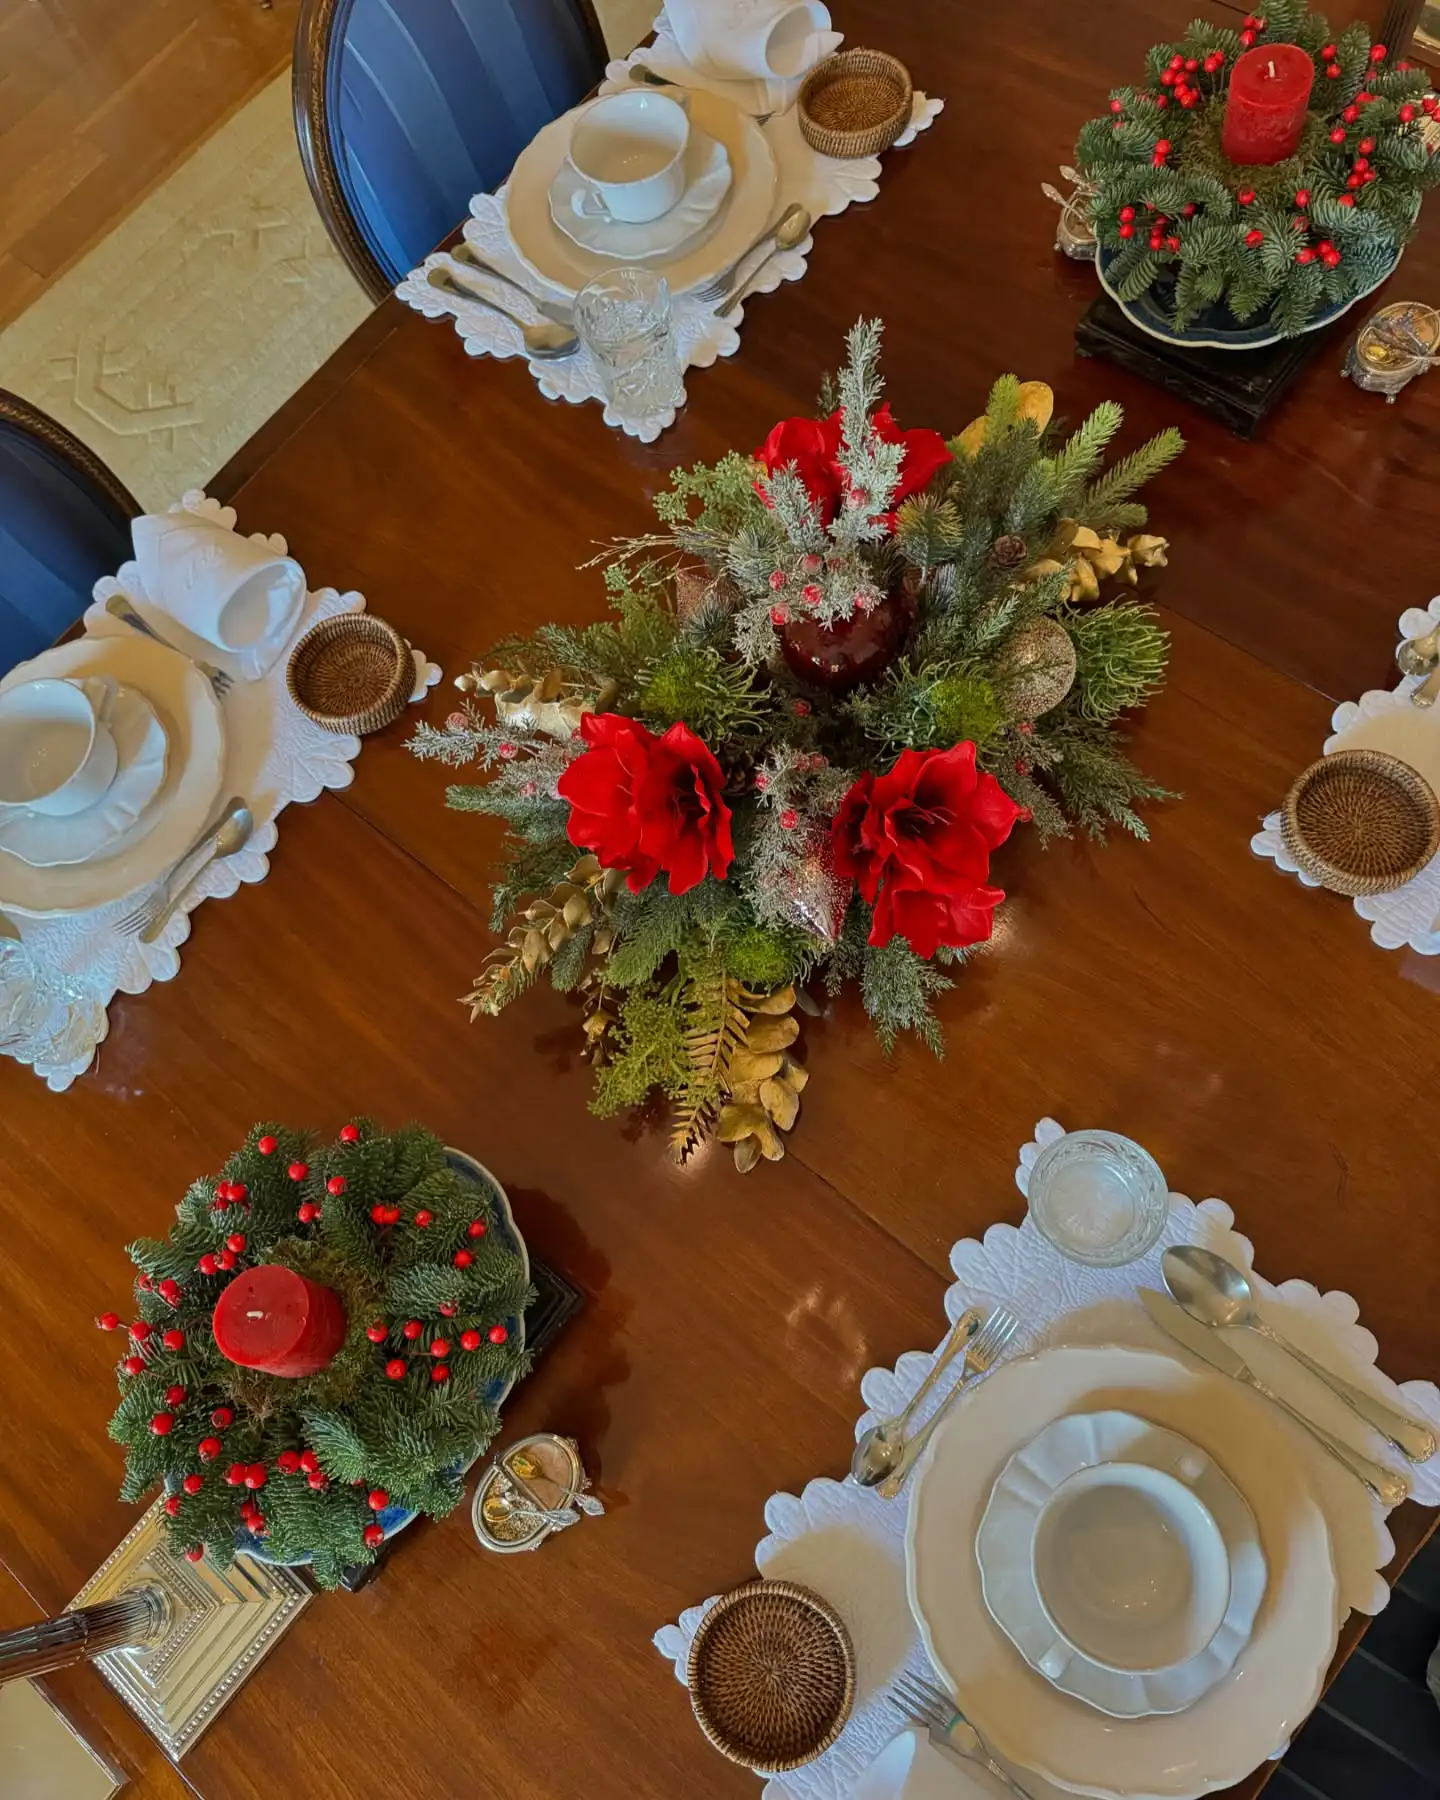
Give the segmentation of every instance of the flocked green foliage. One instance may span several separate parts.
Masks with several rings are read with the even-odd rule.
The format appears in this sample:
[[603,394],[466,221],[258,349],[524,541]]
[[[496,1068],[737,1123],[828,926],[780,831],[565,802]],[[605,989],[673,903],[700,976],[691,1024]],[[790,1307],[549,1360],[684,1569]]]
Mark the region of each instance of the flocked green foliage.
[[[769,471],[742,454],[676,473],[656,502],[661,532],[610,546],[606,576],[613,617],[591,626],[546,626],[496,647],[484,665],[535,679],[556,668],[601,711],[629,714],[657,736],[682,721],[718,758],[736,855],[729,873],[673,895],[663,874],[635,891],[618,878],[582,926],[556,932],[543,959],[515,957],[491,983],[485,1011],[514,998],[541,975],[583,993],[596,1069],[594,1109],[607,1115],[659,1094],[671,1103],[682,1148],[725,1101],[739,1015],[820,975],[832,990],[854,983],[886,1049],[905,1031],[940,1049],[934,1006],[966,951],[949,945],[927,962],[900,935],[873,945],[874,910],[835,871],[830,825],[856,778],[889,770],[903,751],[944,751],[964,742],[1046,836],[1118,825],[1144,833],[1136,805],[1163,792],[1129,763],[1113,721],[1151,696],[1162,679],[1167,643],[1148,605],[1127,601],[1085,610],[1071,607],[1071,543],[1078,525],[1102,534],[1133,532],[1147,517],[1136,495],[1183,447],[1172,429],[1110,461],[1124,424],[1120,406],[1106,401],[1069,433],[1051,424],[1049,391],[1004,375],[992,388],[983,417],[949,442],[951,457],[920,490],[894,503],[908,452],[873,429],[880,394],[878,326],[862,323],[850,334],[848,362],[825,396],[826,419],[838,408],[848,500],[822,518],[796,466]],[[585,746],[579,739],[491,720],[479,694],[442,728],[417,732],[416,752],[451,765],[477,761],[487,779],[450,790],[451,805],[500,817],[509,828],[496,897],[497,927],[528,900],[560,894],[578,850],[557,784]],[[845,695],[805,685],[786,660],[782,642],[794,608],[842,626],[884,597],[904,595],[907,640],[879,677]],[[1057,621],[1075,642],[1077,681],[1063,701],[1031,719],[1016,712],[1013,660],[1024,634],[1039,621]],[[747,1080],[764,1086],[790,1039],[772,1020],[758,1035],[771,1045]],[[708,1069],[698,1043],[720,1055]]]
[[[1383,278],[1414,231],[1423,194],[1440,179],[1440,165],[1424,138],[1429,75],[1388,55],[1373,60],[1369,32],[1359,21],[1335,36],[1324,17],[1293,1],[1263,8],[1263,29],[1246,34],[1254,45],[1297,44],[1314,59],[1315,77],[1302,138],[1296,153],[1271,165],[1232,164],[1221,146],[1230,71],[1248,46],[1239,29],[1196,19],[1180,39],[1152,47],[1141,84],[1112,89],[1111,109],[1082,127],[1077,146],[1077,165],[1098,190],[1091,207],[1108,286],[1126,301],[1156,288],[1182,328],[1221,303],[1238,322],[1266,321],[1285,336],[1304,331],[1322,308],[1362,296]],[[1200,66],[1186,77],[1199,99],[1189,108],[1175,102],[1172,63],[1175,57]]]
[[[263,1548],[280,1562],[309,1557],[322,1585],[336,1586],[346,1567],[374,1560],[363,1533],[376,1520],[367,1495],[382,1488],[396,1506],[441,1517],[462,1498],[461,1471],[493,1438],[499,1418],[486,1396],[492,1382],[514,1380],[527,1365],[513,1324],[533,1297],[519,1259],[501,1240],[488,1192],[454,1171],[438,1138],[416,1127],[386,1134],[361,1120],[356,1141],[322,1143],[277,1124],[258,1124],[218,1174],[192,1183],[165,1238],[136,1240],[128,1250],[139,1272],[125,1354],[143,1358],[139,1373],[118,1372],[121,1397],[109,1433],[127,1449],[122,1497],[135,1502],[160,1483],[170,1496],[167,1532],[177,1551],[201,1547],[222,1566],[248,1541],[240,1505],[252,1499],[261,1507]],[[220,1354],[210,1325],[216,1302],[237,1273],[261,1263],[284,1264],[339,1293],[349,1322],[344,1343],[328,1367],[305,1378],[283,1378],[241,1368]],[[446,1339],[448,1378],[436,1382],[433,1344]],[[226,1479],[237,1467],[264,1475],[253,1489]],[[373,1207],[400,1208],[394,1224],[373,1222]],[[384,1366],[394,1358],[406,1363],[403,1379],[389,1380]],[[378,1344],[366,1332],[376,1321],[388,1328]],[[463,1348],[462,1332],[479,1333],[479,1348]],[[411,1318],[422,1326],[414,1339],[400,1329]],[[184,1342],[168,1348],[164,1334],[179,1331]],[[508,1333],[498,1345],[488,1337],[494,1326]],[[464,1249],[470,1265],[456,1268],[453,1258]],[[318,1210],[305,1221],[297,1213],[307,1204]],[[303,1454],[306,1468],[285,1467]]]

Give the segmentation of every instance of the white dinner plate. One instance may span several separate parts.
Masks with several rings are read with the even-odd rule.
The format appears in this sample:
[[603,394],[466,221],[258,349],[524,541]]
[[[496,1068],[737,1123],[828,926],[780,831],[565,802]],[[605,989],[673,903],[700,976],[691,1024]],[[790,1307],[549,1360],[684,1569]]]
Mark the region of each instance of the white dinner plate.
[[[121,685],[117,690],[108,722],[117,750],[117,771],[109,787],[98,800],[78,813],[56,817],[20,809],[0,811],[0,846],[35,868],[52,868],[83,862],[118,848],[122,838],[133,842],[152,824],[155,815],[149,810],[163,783],[167,759],[167,742],[164,728],[143,695]],[[104,691],[98,682],[87,681],[81,684],[94,699]]]
[[[1249,1636],[1266,1588],[1266,1567],[1253,1514],[1218,1464],[1188,1440],[1128,1413],[1111,1410],[1067,1415],[1054,1421],[1011,1458],[994,1486],[977,1538],[976,1553],[986,1607],[1029,1664],[1058,1687],[1113,1717],[1130,1718],[1181,1711],[1191,1705],[1231,1669]],[[1059,1485],[1079,1470],[1113,1462],[1144,1464],[1183,1481],[1210,1512],[1223,1538],[1230,1568],[1230,1597],[1224,1617],[1214,1636],[1197,1655],[1167,1668],[1143,1672],[1109,1669],[1077,1651],[1059,1675],[1050,1676],[1044,1664],[1057,1639],[1044,1613],[1032,1570],[1032,1547],[1040,1511]]]
[[1008,1800],[1007,1790],[980,1765],[934,1745],[921,1727],[911,1727],[892,1740],[863,1773],[845,1800]]
[[[1303,1460],[1277,1425],[1270,1402],[1234,1381],[1153,1352],[1114,1347],[1061,1347],[1002,1367],[968,1392],[936,1431],[916,1476],[905,1541],[909,1600],[931,1661],[995,1754],[1061,1787],[1110,1800],[1186,1800],[1230,1786],[1280,1749],[1317,1703],[1338,1634],[1337,1585],[1327,1524]],[[1190,1708],[1175,1714],[1116,1720],[1059,1691],[1031,1669],[985,1608],[973,1546],[991,1488],[1009,1458],[1054,1419],[1072,1412],[1112,1408],[1132,1412],[1184,1436],[1222,1464],[1255,1516],[1270,1575],[1265,1604],[1233,1668]]]
[[[756,122],[723,98],[699,89],[689,91],[689,109],[693,127],[724,146],[732,174],[730,189],[718,209],[713,229],[690,245],[682,246],[672,260],[658,260],[653,265],[677,294],[710,279],[741,255],[772,221],[778,172],[771,146]],[[549,193],[565,160],[574,120],[572,112],[544,127],[520,155],[505,188],[506,219],[517,254],[543,282],[571,294],[614,266],[613,260],[573,242],[556,227],[550,211]]]
[[718,212],[731,183],[730,161],[723,144],[697,129],[692,129],[685,156],[686,186],[676,204],[657,218],[642,224],[628,223],[577,211],[578,201],[592,190],[567,159],[561,166],[549,191],[550,214],[559,230],[576,244],[612,261],[637,262],[672,255],[718,220]]
[[61,916],[114,902],[153,882],[190,847],[213,813],[223,778],[226,745],[221,710],[208,681],[185,657],[138,635],[82,637],[56,646],[9,672],[0,684],[0,693],[20,682],[46,676],[66,678],[105,674],[143,695],[156,714],[168,740],[169,754],[164,780],[152,804],[153,824],[136,840],[122,840],[111,854],[71,866],[38,869],[0,847],[0,906],[36,917]]

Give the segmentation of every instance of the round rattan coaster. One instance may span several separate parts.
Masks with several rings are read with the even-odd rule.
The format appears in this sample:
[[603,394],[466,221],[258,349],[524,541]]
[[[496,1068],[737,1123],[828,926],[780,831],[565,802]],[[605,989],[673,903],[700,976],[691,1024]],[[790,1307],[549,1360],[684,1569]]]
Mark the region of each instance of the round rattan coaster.
[[718,1600],[702,1620],[691,1645],[687,1677],[694,1714],[709,1741],[729,1759],[760,1774],[783,1773],[812,1761],[835,1741],[850,1714],[855,1684],[854,1653],[847,1630],[832,1609],[812,1591],[785,1581],[759,1579],[745,1584]]
[[854,158],[878,155],[898,139],[910,121],[913,93],[910,72],[894,57],[871,49],[855,48],[824,59],[805,78],[798,97],[798,118],[804,139],[820,153],[839,158]]
[[1282,841],[1301,870],[1329,889],[1355,898],[1396,889],[1414,878],[1440,849],[1440,804],[1425,777],[1399,758],[1378,750],[1337,751],[1315,762],[1300,775],[1287,795],[1282,814]]
[[368,613],[350,613],[324,620],[311,629],[293,650],[286,673],[289,695],[304,714],[323,729],[360,736],[380,729],[401,716],[415,681],[414,659],[408,646],[392,626]]

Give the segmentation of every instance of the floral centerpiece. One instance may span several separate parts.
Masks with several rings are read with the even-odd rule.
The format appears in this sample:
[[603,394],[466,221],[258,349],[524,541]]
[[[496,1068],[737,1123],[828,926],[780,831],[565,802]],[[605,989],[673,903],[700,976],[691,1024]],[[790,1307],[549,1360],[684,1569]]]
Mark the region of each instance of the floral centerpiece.
[[106,1312],[97,1323],[129,1338],[118,1372],[121,1399],[109,1430],[127,1451],[122,1498],[136,1501],[159,1482],[172,1545],[194,1561],[208,1553],[223,1566],[239,1547],[280,1562],[308,1561],[323,1586],[335,1586],[348,1566],[371,1562],[388,1535],[420,1512],[442,1517],[464,1497],[461,1475],[498,1430],[498,1403],[527,1365],[519,1316],[534,1297],[494,1184],[460,1173],[437,1138],[415,1127],[386,1135],[360,1120],[327,1145],[277,1125],[257,1125],[218,1176],[193,1182],[165,1239],[140,1239],[128,1248],[137,1269],[134,1321]]
[[1103,471],[1122,411],[1108,402],[1063,442],[1051,429],[1052,395],[1043,385],[1001,378],[983,415],[950,443],[932,429],[900,429],[881,397],[878,324],[860,323],[818,418],[782,421],[754,454],[676,473],[657,505],[662,532],[614,545],[602,556],[615,619],[578,628],[551,623],[503,645],[461,685],[469,697],[441,728],[419,727],[414,752],[456,766],[477,759],[494,779],[449,790],[452,807],[498,815],[509,827],[505,866],[494,889],[495,927],[506,932],[468,997],[474,1013],[496,1013],[540,976],[582,994],[600,1114],[666,1095],[681,1158],[713,1130],[745,1168],[781,1154],[808,1073],[793,1055],[805,983],[819,977],[832,993],[854,981],[885,1047],[907,1028],[940,1049],[931,1003],[966,957],[988,939],[999,902],[990,860],[1017,827],[1100,835],[1111,821],[1144,836],[1135,803],[1162,792],[1127,760],[1115,722],[1161,683],[1168,644],[1149,605],[1122,597],[1092,604],[1166,558],[1133,494],[1183,447],[1172,429]]
[[[1236,26],[1196,20],[1180,38],[1151,48],[1141,84],[1112,89],[1107,112],[1082,127],[1075,153],[1082,176],[1096,189],[1090,206],[1106,283],[1123,303],[1157,289],[1180,332],[1218,305],[1240,323],[1264,317],[1278,334],[1294,336],[1370,290],[1388,274],[1415,228],[1423,192],[1440,180],[1429,124],[1438,109],[1427,72],[1397,60],[1357,21],[1338,35],[1300,0],[1275,0]],[[1297,98],[1291,131],[1248,133],[1236,115],[1237,63],[1248,62],[1258,82],[1256,113],[1264,113],[1266,73],[1278,88],[1293,77]]]

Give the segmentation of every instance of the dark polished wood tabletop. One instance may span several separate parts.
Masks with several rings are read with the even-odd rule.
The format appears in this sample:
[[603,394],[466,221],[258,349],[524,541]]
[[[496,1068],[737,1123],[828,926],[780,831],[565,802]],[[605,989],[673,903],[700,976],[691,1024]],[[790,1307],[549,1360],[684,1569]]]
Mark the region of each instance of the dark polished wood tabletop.
[[[961,12],[951,0],[837,0],[849,39],[895,51],[948,108],[912,147],[889,154],[878,200],[819,223],[806,279],[750,304],[739,354],[692,377],[682,420],[651,447],[606,430],[597,407],[545,403],[522,366],[468,358],[455,332],[388,303],[217,482],[250,529],[283,529],[314,583],[352,587],[453,674],[510,628],[601,611],[599,579],[576,570],[598,539],[643,528],[668,468],[758,443],[775,419],[806,410],[858,314],[886,319],[889,396],[902,423],[959,430],[1003,370],[1048,381],[1073,420],[1109,394],[1127,406],[1126,445],[1175,420],[1190,448],[1146,496],[1173,553],[1155,591],[1173,635],[1172,680],[1134,730],[1141,763],[1184,797],[1150,811],[1153,842],[1007,846],[995,871],[1010,895],[994,945],[941,1004],[948,1056],[905,1045],[887,1062],[849,998],[804,1030],[811,1081],[785,1163],[739,1179],[722,1152],[673,1168],[659,1122],[592,1119],[573,1006],[545,991],[472,1028],[457,1002],[484,955],[492,824],[444,811],[442,774],[403,748],[416,714],[364,746],[352,787],[286,813],[267,882],[197,912],[178,979],[116,1004],[97,1068],[62,1097],[0,1062],[3,1356],[0,1360],[0,1623],[65,1604],[134,1519],[116,1498],[121,1458],[107,1437],[113,1346],[89,1321],[127,1292],[126,1240],[163,1229],[177,1198],[263,1115],[331,1130],[355,1113],[423,1121],[500,1174],[531,1247],[584,1287],[589,1305],[506,1409],[506,1428],[575,1434],[610,1512],[528,1557],[487,1557],[462,1514],[411,1531],[370,1589],[319,1598],[182,1765],[203,1800],[248,1800],[301,1789],[316,1800],[742,1800],[757,1785],[708,1749],[650,1635],[683,1607],[748,1575],[767,1496],[846,1466],[862,1371],[939,1337],[950,1243],[1021,1215],[1014,1156],[1041,1115],[1124,1131],[1150,1147],[1179,1191],[1229,1200],[1264,1272],[1352,1292],[1394,1378],[1434,1376],[1440,1355],[1435,1159],[1424,1122],[1436,1084],[1439,963],[1376,949],[1346,900],[1304,888],[1249,852],[1249,837],[1323,741],[1334,702],[1388,681],[1397,614],[1431,595],[1440,378],[1388,406],[1339,379],[1341,342],[1327,341],[1259,442],[1243,445],[1206,417],[1111,367],[1073,358],[1072,331],[1095,277],[1051,253],[1055,210],[1040,192],[1107,91],[1194,11],[1157,0],[1024,0]],[[181,1790],[87,1670],[57,1683],[158,1797]],[[1440,293],[1440,211],[1431,211],[1389,295]],[[1391,1520],[1402,1561],[1430,1521],[1409,1506]]]

